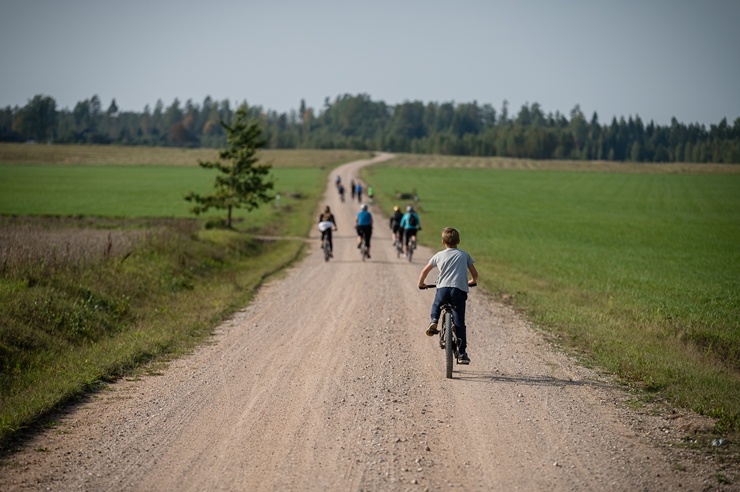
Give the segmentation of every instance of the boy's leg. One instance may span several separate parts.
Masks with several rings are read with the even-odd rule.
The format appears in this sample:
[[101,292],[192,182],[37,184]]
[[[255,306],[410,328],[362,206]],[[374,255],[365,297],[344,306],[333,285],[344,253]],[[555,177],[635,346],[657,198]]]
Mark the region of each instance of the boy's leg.
[[450,288],[450,299],[453,306],[453,319],[456,329],[457,337],[459,341],[459,350],[461,354],[466,353],[467,344],[465,318],[465,311],[466,307],[467,293],[457,288]]
[[432,336],[438,333],[438,329],[437,327],[439,319],[441,312],[440,306],[444,303],[447,295],[446,288],[436,289],[434,301],[432,303],[430,315],[431,321],[426,331],[427,336]]

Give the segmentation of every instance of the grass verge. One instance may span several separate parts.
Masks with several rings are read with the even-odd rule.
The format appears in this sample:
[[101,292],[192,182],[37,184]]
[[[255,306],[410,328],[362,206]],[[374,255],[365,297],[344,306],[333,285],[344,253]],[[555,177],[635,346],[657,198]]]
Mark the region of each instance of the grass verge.
[[364,180],[374,186],[383,209],[389,212],[401,193],[418,194],[422,224],[421,243],[439,248],[439,230],[450,225],[460,228],[463,247],[476,258],[482,284],[526,313],[528,317],[588,362],[606,369],[656,396],[717,419],[717,433],[740,431],[740,255],[740,166],[712,166],[682,165],[656,166],[582,165],[574,167],[567,163],[487,159],[404,156],[394,161],[365,170]]
[[0,377],[0,449],[6,449],[13,438],[56,408],[146,362],[185,353],[208,337],[217,323],[247,303],[263,280],[298,259],[305,245],[302,240],[258,240],[255,236],[304,237],[313,221],[313,214],[331,168],[349,160],[367,157],[367,153],[343,151],[268,151],[265,159],[273,161],[276,190],[282,201],[237,216],[237,231],[203,230],[199,221],[187,218],[182,193],[200,186],[207,190],[213,179],[196,165],[198,159],[212,159],[216,151],[146,148],[0,145],[0,236]]

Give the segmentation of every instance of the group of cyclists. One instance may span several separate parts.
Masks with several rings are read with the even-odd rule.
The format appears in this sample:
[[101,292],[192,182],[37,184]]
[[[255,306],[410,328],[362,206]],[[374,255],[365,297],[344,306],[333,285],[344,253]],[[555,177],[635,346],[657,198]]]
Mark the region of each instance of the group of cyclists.
[[[408,205],[404,214],[398,206],[394,206],[394,211],[390,219],[389,227],[393,234],[393,246],[397,247],[402,244],[404,255],[408,255],[410,241],[415,239],[421,227],[419,216],[412,205]],[[364,240],[367,250],[367,257],[370,258],[370,246],[373,229],[373,218],[368,209],[367,203],[362,203],[362,184],[353,179],[350,184],[352,200],[356,197],[361,204],[360,210],[355,219],[355,226],[357,234],[357,248],[361,247]],[[337,231],[336,221],[330,207],[326,206],[324,211],[319,215],[319,226],[322,242],[327,238],[333,252],[332,231]],[[343,203],[345,190],[340,176],[337,176],[335,182],[341,200]],[[373,190],[370,185],[367,190],[369,200],[373,198]]]
[[[467,342],[465,320],[465,305],[468,291],[470,286],[476,285],[478,274],[473,264],[473,260],[468,253],[458,248],[460,240],[459,233],[456,229],[448,227],[442,233],[442,239],[445,249],[432,257],[422,271],[418,281],[418,288],[423,289],[431,287],[425,284],[426,275],[435,267],[440,270],[436,286],[437,290],[431,310],[431,321],[425,332],[429,337],[439,333],[438,325],[442,304],[451,304],[453,311],[453,317],[458,345],[456,355],[459,364],[469,364],[470,360],[466,352]],[[421,227],[419,216],[412,205],[408,205],[404,214],[398,206],[394,206],[393,213],[390,218],[389,227],[393,233],[394,247],[402,246],[404,256],[408,256],[411,243],[415,241]],[[370,258],[370,246],[373,229],[373,218],[366,203],[362,203],[362,185],[352,180],[351,187],[353,201],[356,196],[361,205],[355,219],[355,226],[357,234],[357,248],[361,248],[364,240],[366,247],[366,257]],[[333,249],[332,242],[332,232],[337,230],[335,219],[328,204],[319,218],[319,228],[322,233],[322,244],[328,236],[330,256]],[[344,200],[344,187],[339,176],[336,177],[336,185],[343,202]],[[467,272],[472,275],[472,279],[468,280]],[[371,188],[367,188],[369,197]]]

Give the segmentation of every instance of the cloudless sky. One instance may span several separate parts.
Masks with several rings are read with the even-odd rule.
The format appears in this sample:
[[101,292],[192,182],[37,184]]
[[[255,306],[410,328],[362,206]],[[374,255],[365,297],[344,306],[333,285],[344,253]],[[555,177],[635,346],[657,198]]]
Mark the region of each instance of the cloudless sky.
[[595,111],[604,125],[614,117],[640,116],[643,121],[667,125],[674,116],[682,123],[715,124],[725,117],[731,125],[740,115],[740,0],[174,0],[0,0],[0,107],[23,106],[38,93],[55,98],[58,109],[72,109],[76,103],[98,94],[105,110],[114,98],[120,110],[141,112],[161,99],[166,107],[176,98],[201,105],[205,97],[247,103],[283,113],[299,108],[301,99],[320,112],[326,98],[367,93],[372,100],[395,104],[408,101],[492,104],[498,111],[507,99],[510,114],[516,115],[523,104],[539,103],[545,113],[560,111],[567,117],[577,103],[588,119]]

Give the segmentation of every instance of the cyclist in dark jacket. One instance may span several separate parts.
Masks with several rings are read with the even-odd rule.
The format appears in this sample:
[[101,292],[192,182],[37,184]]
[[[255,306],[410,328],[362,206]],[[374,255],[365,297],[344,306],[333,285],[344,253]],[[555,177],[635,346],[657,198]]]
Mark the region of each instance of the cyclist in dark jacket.
[[330,248],[330,254],[333,258],[333,246],[332,229],[337,232],[336,220],[328,205],[327,205],[323,213],[319,215],[318,226],[320,231],[322,235],[322,244],[325,237],[328,237]]
[[400,236],[401,227],[400,224],[403,214],[398,206],[394,206],[394,212],[390,218],[390,222],[389,226],[393,233],[394,243],[394,247],[403,239]]

